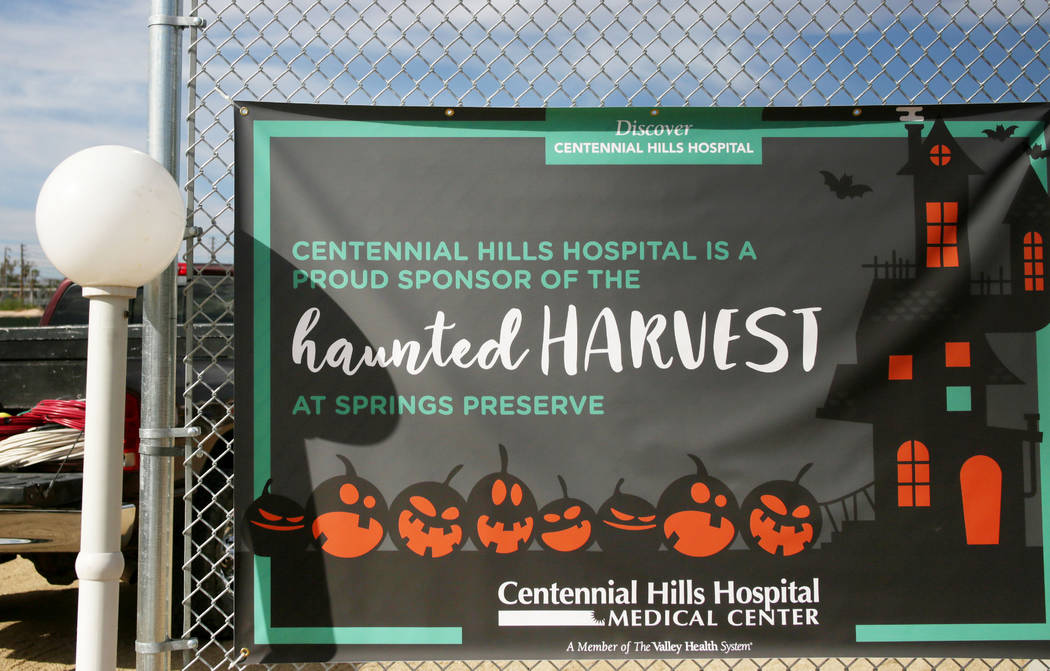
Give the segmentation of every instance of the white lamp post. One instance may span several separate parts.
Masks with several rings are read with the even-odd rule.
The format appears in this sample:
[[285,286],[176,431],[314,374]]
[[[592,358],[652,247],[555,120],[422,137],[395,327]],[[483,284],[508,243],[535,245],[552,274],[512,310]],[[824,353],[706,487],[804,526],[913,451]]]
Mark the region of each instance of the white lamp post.
[[122,146],[100,146],[77,152],[55,168],[41,189],[36,210],[37,233],[44,252],[57,269],[82,286],[84,296],[90,299],[86,391],[86,414],[81,545],[75,568],[80,581],[77,629],[76,668],[80,671],[107,671],[115,669],[119,579],[123,570],[119,518],[121,502],[123,429],[126,368],[128,300],[135,295],[136,288],[157,276],[172,262],[183,237],[185,211],[178,186],[165,168],[145,154]]

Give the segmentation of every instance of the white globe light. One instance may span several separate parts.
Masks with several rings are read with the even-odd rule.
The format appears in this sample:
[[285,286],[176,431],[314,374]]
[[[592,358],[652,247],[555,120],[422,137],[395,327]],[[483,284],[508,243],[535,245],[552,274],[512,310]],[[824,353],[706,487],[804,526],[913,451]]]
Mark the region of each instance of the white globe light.
[[49,260],[61,272],[84,287],[138,287],[158,276],[173,260],[184,236],[185,210],[178,185],[164,167],[146,154],[127,147],[107,145],[89,148],[73,154],[54,169],[41,188],[36,209],[36,226],[40,244]]

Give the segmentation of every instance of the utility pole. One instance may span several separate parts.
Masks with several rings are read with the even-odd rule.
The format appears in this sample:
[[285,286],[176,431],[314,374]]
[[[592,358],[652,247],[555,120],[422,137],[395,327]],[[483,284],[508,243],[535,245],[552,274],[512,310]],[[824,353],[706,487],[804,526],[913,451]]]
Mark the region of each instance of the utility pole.
[[19,273],[19,286],[18,301],[21,307],[24,303],[24,297],[25,265],[24,257],[25,255],[25,243],[20,243],[20,250]]
[[11,268],[10,255],[10,248],[5,245],[2,262],[0,265],[0,298],[1,300],[9,284],[10,266]]

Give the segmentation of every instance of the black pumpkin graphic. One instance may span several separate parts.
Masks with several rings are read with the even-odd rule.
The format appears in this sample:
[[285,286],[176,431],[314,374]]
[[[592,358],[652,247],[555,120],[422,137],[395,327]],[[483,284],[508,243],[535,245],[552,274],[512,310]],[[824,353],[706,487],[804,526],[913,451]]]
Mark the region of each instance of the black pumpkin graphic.
[[593,530],[595,514],[590,505],[579,499],[569,497],[565,481],[560,474],[557,478],[563,493],[563,498],[550,502],[539,511],[536,525],[536,534],[539,544],[545,549],[558,552],[574,552],[586,550],[594,541]]
[[604,551],[650,551],[658,548],[662,540],[662,536],[656,508],[643,498],[621,492],[621,487],[625,480],[621,478],[616,485],[613,495],[602,505],[598,512],[594,533],[597,542]]
[[386,503],[378,489],[373,484],[357,475],[349,459],[341,455],[336,455],[345,464],[346,474],[322,482],[314,491],[307,504],[307,516],[312,519],[312,534],[320,548],[327,553],[340,558],[354,558],[362,556],[376,548],[381,542],[385,534],[387,513]]
[[787,556],[797,555],[813,546],[819,537],[822,525],[822,512],[814,496],[798,483],[813,464],[803,466],[794,481],[778,480],[759,485],[743,500],[742,511],[746,524],[742,536],[750,548],[764,551],[772,555]]
[[291,499],[271,492],[272,479],[268,479],[262,493],[248,508],[244,516],[245,527],[251,548],[256,555],[270,556],[302,550],[306,546],[310,539],[306,524],[305,512],[300,505]]
[[471,528],[471,537],[479,550],[499,554],[508,554],[523,550],[530,544],[535,526],[537,507],[534,497],[523,481],[508,473],[508,457],[506,447],[499,445],[501,471],[484,476],[473,488],[467,500],[470,517],[474,522]]
[[466,504],[462,496],[449,485],[450,481],[463,466],[458,465],[451,470],[444,482],[424,482],[409,486],[396,497],[391,506],[391,520],[396,526],[396,531],[392,531],[391,538],[398,548],[425,558],[441,558],[458,551],[465,543],[467,536],[464,523]]
[[709,475],[698,456],[689,455],[696,465],[696,474],[682,477],[671,483],[662,494],[657,505],[658,516],[663,520],[662,529],[665,544],[671,549],[688,556],[705,557],[714,555],[728,547],[736,536],[739,512],[735,496],[723,482]]

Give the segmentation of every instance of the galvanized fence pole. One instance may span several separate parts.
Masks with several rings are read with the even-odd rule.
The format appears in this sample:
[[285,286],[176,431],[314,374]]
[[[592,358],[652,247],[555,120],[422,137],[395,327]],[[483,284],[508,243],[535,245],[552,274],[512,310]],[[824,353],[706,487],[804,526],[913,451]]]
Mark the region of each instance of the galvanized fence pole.
[[[173,523],[175,458],[183,455],[174,445],[176,419],[175,399],[176,305],[175,300],[176,272],[174,264],[144,289],[140,469],[138,589],[136,645],[138,671],[168,671],[171,665],[170,651],[185,646],[184,642],[171,640],[172,533]],[[149,21],[148,153],[178,179],[179,118],[182,50],[181,30],[190,24],[181,14],[182,0],[152,0]]]

